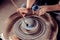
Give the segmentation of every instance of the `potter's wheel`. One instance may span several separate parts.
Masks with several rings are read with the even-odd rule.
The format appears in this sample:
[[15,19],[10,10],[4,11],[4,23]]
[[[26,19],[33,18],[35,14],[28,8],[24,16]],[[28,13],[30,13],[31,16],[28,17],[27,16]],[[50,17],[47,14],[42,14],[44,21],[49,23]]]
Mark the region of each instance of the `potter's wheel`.
[[14,31],[17,36],[18,34],[18,38],[23,39],[33,39],[43,36],[46,30],[46,25],[44,20],[42,20],[44,19],[40,17],[33,15],[35,16],[27,16],[24,18],[19,19],[14,25]]

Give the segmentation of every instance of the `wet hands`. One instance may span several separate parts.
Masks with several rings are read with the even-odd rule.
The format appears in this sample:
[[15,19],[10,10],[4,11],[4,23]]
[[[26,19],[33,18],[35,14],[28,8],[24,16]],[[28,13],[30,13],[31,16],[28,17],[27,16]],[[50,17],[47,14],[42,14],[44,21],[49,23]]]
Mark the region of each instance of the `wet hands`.
[[37,15],[41,16],[39,15],[43,15],[48,11],[48,7],[46,6],[40,6],[39,14]]
[[30,12],[30,13],[34,14],[35,13],[40,16],[41,15],[43,15],[48,11],[47,8],[48,10],[47,6],[40,6],[40,9],[36,11],[34,11],[30,8],[20,8],[17,10],[21,13],[19,14],[23,16],[23,17]]

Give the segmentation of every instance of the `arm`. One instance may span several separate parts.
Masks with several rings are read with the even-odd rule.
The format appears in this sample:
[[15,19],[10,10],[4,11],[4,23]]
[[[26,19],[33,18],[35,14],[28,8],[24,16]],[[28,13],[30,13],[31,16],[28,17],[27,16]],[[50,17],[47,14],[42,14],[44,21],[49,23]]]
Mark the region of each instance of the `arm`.
[[35,1],[36,0],[27,0],[27,8],[31,8]]
[[47,11],[55,11],[60,10],[60,4],[55,4],[57,5],[53,5],[47,6]]
[[58,4],[53,5],[49,5],[39,6],[42,8],[46,9],[46,11],[60,11],[60,2],[59,0]]
[[40,6],[41,9],[39,11],[39,15],[42,15],[46,13],[46,12],[55,11],[60,11],[60,4],[55,4],[57,5],[48,5]]

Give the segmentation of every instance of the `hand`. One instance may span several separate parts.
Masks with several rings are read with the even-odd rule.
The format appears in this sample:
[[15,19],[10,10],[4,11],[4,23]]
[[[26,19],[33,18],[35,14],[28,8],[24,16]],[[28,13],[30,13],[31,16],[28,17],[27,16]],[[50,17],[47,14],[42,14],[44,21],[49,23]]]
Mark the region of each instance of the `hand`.
[[[16,10],[21,13],[20,14],[20,15],[25,16],[26,13],[28,13],[28,9],[26,8],[20,8]],[[24,13],[24,14],[23,15],[23,13]]]
[[[38,13],[37,15],[39,15],[39,16],[45,14],[48,11],[48,7],[47,6],[40,6],[41,9],[35,13]],[[26,14],[29,13],[30,11],[33,11],[31,9],[28,10],[28,8],[20,8],[18,10],[22,16],[24,17],[26,13]],[[23,14],[23,13],[25,13]],[[38,12],[39,12],[39,13]]]
[[26,14],[30,12],[31,13],[33,11],[29,8],[20,8],[19,7],[18,12],[20,12],[20,16],[21,15],[24,17]]
[[41,10],[40,8],[39,13],[38,15],[40,15],[38,16],[43,15],[47,12],[48,8],[47,6],[40,6]]

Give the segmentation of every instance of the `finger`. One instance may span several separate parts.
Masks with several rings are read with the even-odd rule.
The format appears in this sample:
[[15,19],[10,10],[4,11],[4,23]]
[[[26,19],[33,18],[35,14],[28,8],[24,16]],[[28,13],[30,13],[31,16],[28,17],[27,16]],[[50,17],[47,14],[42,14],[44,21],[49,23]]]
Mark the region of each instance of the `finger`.
[[27,8],[19,8],[18,11],[20,11],[22,13],[28,13],[28,12]]
[[20,12],[20,15],[25,16],[27,13],[30,14],[32,13],[32,10],[29,8],[20,8],[19,7],[18,12]]
[[43,8],[39,10],[39,16],[45,14],[46,12],[47,11]]

